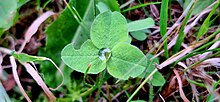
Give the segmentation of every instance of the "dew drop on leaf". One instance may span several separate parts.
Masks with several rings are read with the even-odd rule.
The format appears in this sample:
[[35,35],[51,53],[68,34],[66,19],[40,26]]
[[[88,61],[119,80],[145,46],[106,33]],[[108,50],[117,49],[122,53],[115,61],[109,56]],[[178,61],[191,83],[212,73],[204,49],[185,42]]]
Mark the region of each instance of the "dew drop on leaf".
[[106,48],[101,48],[103,49],[100,49],[98,54],[100,59],[103,60],[107,60],[111,57],[111,53],[110,49]]

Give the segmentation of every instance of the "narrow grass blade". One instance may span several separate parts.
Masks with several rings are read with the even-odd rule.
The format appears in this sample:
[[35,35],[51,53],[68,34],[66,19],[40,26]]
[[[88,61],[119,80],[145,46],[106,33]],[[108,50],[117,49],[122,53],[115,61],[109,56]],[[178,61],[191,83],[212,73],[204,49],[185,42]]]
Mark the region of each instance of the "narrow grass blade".
[[[169,0],[162,0],[162,3],[160,11],[160,32],[162,37],[164,37],[164,35],[166,39],[166,36],[167,35],[165,35],[167,31],[167,27],[168,13],[168,8]],[[165,57],[168,58],[169,57],[168,48],[167,41],[165,41],[164,45]]]
[[211,23],[210,21],[211,17],[215,14],[215,12],[219,6],[220,0],[218,0],[218,1],[217,5],[216,3],[212,10],[209,14],[208,16],[203,23],[200,29],[199,30],[196,40],[198,41],[202,36],[208,32],[209,27]]
[[[199,50],[202,50],[214,43],[220,40],[220,39],[216,39],[216,40],[209,41],[209,42],[194,50],[188,54],[184,56],[178,60],[176,62],[174,65],[174,66],[179,62],[188,58],[194,56],[198,54],[200,54],[200,51],[202,53],[209,52],[209,50],[201,51]],[[218,34],[219,34],[220,30],[219,29],[215,31],[217,32],[215,32],[211,35],[202,41],[207,41],[214,37]]]
[[123,10],[122,13],[125,12],[139,8],[150,5],[155,4],[160,4],[162,2],[151,2],[149,3],[142,4],[135,6],[134,6],[130,8]]
[[187,14],[182,23],[182,25],[180,29],[180,32],[177,38],[176,43],[174,46],[173,51],[174,54],[178,52],[180,49],[181,45],[184,40],[185,36],[184,30],[187,23],[193,10],[194,5],[192,6],[190,7],[192,7]]
[[156,69],[154,70],[153,70],[151,74],[141,83],[135,91],[134,93],[133,91],[133,93],[128,99],[126,102],[130,102],[132,99],[138,92],[148,81],[158,70]]
[[[142,10],[143,9],[146,16],[149,17],[149,13],[144,6],[143,8],[142,6]],[[138,2],[141,6],[143,3],[139,0],[138,1]]]
[[186,79],[188,82],[196,85],[202,87],[206,88],[206,85],[202,83],[198,82],[188,79]]

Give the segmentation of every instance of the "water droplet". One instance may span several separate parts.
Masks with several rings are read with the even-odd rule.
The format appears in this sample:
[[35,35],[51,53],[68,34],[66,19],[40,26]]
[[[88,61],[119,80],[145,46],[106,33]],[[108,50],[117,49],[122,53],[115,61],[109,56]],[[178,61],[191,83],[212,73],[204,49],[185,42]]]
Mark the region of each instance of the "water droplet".
[[106,48],[101,48],[103,49],[100,49],[98,54],[100,59],[103,60],[108,60],[110,58],[111,54],[111,53],[110,49]]

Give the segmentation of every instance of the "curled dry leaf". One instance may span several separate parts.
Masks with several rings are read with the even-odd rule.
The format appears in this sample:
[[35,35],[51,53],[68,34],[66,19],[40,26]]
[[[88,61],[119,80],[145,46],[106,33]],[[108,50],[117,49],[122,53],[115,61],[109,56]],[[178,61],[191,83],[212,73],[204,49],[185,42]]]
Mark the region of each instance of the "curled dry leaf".
[[39,86],[41,86],[41,87],[47,96],[49,100],[49,101],[54,102],[55,102],[56,98],[53,94],[49,89],[42,79],[37,72],[30,64],[26,63],[22,63],[22,66],[23,64],[29,74],[32,76]]
[[27,43],[29,42],[31,38],[37,31],[40,25],[41,24],[49,17],[54,14],[55,14],[55,13],[51,11],[48,11],[46,12],[36,19],[31,25],[28,29],[25,34],[25,40],[20,48],[18,52],[23,52],[21,51],[25,48],[24,47],[26,44]]
[[21,84],[18,76],[17,72],[16,68],[17,70],[17,65],[14,57],[12,56],[10,56],[10,62],[12,66],[12,70],[13,74],[15,80],[18,85],[18,86],[21,91],[23,95],[26,99],[28,102],[31,102],[30,98],[28,96],[23,88]]

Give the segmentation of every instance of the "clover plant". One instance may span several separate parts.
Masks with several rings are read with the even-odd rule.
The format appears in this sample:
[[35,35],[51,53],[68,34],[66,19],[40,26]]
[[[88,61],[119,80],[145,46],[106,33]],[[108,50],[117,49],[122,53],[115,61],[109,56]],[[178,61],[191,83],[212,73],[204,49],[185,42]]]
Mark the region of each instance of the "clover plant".
[[[71,68],[77,71],[84,73],[93,74],[97,74],[101,72],[105,69],[107,69],[108,73],[114,77],[117,78],[126,80],[130,77],[136,77],[142,73],[144,71],[147,64],[146,58],[144,54],[136,47],[127,42],[128,36],[128,25],[126,20],[124,16],[118,12],[117,11],[113,12],[109,11],[107,11],[98,15],[95,19],[92,25],[90,32],[90,39],[84,42],[80,49],[75,49],[72,43],[64,47],[61,53],[61,57],[65,64],[69,66]],[[88,68],[88,73],[87,71]]]

